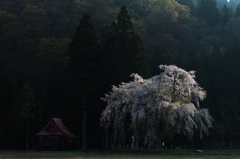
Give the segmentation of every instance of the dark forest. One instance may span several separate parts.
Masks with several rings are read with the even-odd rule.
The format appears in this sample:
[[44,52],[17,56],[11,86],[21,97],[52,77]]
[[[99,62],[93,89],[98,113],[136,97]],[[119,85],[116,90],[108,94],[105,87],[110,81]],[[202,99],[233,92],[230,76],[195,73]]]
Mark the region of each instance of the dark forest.
[[[0,125],[0,149],[26,149],[26,138],[30,150],[37,147],[39,141],[35,134],[42,130],[52,117],[61,118],[68,130],[80,138],[76,147],[86,150],[91,149],[110,149],[112,137],[108,137],[108,132],[100,124],[101,115],[107,104],[102,99],[106,93],[110,92],[113,85],[118,85],[122,82],[128,82],[134,80],[129,76],[133,73],[137,73],[146,79],[161,73],[158,65],[175,65],[187,71],[196,70],[196,80],[206,91],[207,97],[201,104],[202,108],[207,108],[214,121],[208,135],[204,134],[202,140],[197,132],[191,141],[182,134],[177,133],[174,128],[167,128],[168,135],[162,135],[162,139],[169,145],[186,145],[191,148],[227,149],[240,147],[240,98],[240,84],[238,80],[240,76],[240,4],[237,0],[224,1],[206,0],[86,0],[1,0],[0,5]],[[131,145],[132,132],[126,128],[127,134],[125,144]],[[143,140],[139,139],[139,144],[144,146]],[[82,50],[79,55],[77,50]]]

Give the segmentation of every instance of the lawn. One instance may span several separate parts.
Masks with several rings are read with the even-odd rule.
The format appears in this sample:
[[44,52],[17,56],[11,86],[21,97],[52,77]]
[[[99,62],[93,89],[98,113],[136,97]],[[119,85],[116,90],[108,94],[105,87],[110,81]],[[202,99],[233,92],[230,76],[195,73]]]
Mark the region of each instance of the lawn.
[[103,151],[99,150],[91,151],[86,153],[82,153],[81,151],[29,151],[20,150],[18,151],[6,150],[0,150],[0,158],[17,158],[22,159],[26,158],[47,159],[52,159],[56,158],[61,159],[112,159],[110,158],[117,159],[124,159],[122,158],[131,159],[143,159],[141,158],[148,159],[172,159],[170,158],[179,159],[203,159],[207,158],[212,159],[231,159],[240,158],[240,150],[205,150],[201,152],[193,151],[177,150],[153,149],[151,150],[123,150]]

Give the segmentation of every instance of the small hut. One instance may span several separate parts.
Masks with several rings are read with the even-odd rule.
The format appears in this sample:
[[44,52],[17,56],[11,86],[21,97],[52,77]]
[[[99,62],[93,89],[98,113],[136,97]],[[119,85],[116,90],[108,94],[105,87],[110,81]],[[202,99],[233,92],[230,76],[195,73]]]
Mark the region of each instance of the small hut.
[[76,146],[76,141],[78,138],[78,137],[69,132],[67,128],[65,127],[60,118],[52,118],[47,125],[43,130],[36,134],[36,136],[38,136],[40,140],[40,149],[55,150],[68,150],[73,149],[74,145],[73,147],[74,142]]

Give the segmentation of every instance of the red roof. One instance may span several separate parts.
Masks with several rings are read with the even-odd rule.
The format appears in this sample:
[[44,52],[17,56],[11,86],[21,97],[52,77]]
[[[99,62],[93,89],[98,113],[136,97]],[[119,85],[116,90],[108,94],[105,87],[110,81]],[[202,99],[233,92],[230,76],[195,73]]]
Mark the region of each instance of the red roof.
[[65,136],[69,138],[78,138],[78,137],[68,131],[68,130],[64,125],[62,122],[63,121],[59,118],[52,118],[47,125],[43,130],[36,134],[36,136]]

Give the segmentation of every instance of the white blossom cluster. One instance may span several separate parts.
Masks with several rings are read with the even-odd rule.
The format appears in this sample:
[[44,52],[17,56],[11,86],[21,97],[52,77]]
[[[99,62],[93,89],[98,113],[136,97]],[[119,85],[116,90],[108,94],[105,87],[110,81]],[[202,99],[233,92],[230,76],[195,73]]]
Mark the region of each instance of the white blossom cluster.
[[151,144],[153,140],[157,137],[158,122],[161,120],[167,121],[171,124],[176,127],[179,133],[182,133],[190,139],[194,136],[194,130],[199,130],[201,138],[204,131],[208,135],[208,128],[211,128],[213,119],[209,114],[207,109],[200,109],[199,101],[204,100],[206,93],[195,80],[195,71],[188,72],[173,65],[160,65],[159,68],[164,71],[164,72],[149,79],[144,79],[137,74],[132,74],[134,81],[127,83],[123,83],[117,87],[118,86],[113,86],[111,93],[107,94],[103,100],[107,102],[108,104],[102,114],[101,121],[101,125],[107,127],[112,126],[116,132],[120,130],[121,122],[122,117],[126,117],[129,113],[131,117],[131,127],[133,130],[137,127],[142,127],[145,131],[145,139],[144,137],[145,144]]

